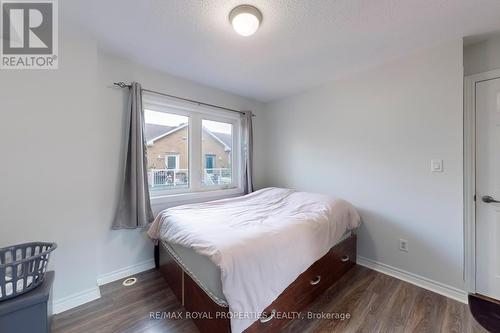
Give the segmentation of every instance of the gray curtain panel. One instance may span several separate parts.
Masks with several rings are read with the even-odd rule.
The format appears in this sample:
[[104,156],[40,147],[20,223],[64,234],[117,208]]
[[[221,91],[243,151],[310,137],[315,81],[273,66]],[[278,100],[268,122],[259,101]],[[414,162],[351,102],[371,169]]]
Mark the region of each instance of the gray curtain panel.
[[253,192],[253,130],[252,126],[253,113],[247,110],[243,116],[243,122],[242,120],[243,128],[243,137],[244,167],[244,190],[246,194]]
[[130,97],[127,111],[126,147],[125,169],[119,203],[112,227],[114,229],[131,229],[144,226],[153,221],[154,217],[151,209],[147,177],[147,151],[144,133],[144,114],[142,102],[142,96],[141,85],[134,81],[129,89]]

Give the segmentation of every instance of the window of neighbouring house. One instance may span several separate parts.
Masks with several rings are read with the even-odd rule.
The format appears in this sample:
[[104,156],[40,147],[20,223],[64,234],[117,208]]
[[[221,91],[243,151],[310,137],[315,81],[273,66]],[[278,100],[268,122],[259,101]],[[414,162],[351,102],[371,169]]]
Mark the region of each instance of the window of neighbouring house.
[[174,102],[156,96],[144,95],[145,133],[147,143],[148,177],[151,198],[169,196],[173,194],[190,192],[191,193],[230,189],[241,190],[241,149],[232,149],[241,146],[239,134],[241,123],[240,115],[236,113],[211,109],[190,104]]
[[166,168],[169,169],[178,169],[179,167],[179,155],[177,154],[168,154],[166,157]]
[[205,168],[207,169],[211,169],[215,168],[215,159],[216,155],[208,154],[206,154],[205,157]]

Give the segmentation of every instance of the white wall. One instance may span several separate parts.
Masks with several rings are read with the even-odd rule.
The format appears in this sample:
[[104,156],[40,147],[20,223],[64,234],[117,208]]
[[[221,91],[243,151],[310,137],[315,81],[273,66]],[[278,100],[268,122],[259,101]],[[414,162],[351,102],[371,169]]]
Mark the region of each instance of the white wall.
[[[96,289],[96,277],[153,258],[152,245],[141,230],[111,231],[110,227],[117,201],[123,154],[124,113],[126,102],[126,91],[112,87],[112,82],[138,80],[144,87],[243,110],[254,110],[258,115],[262,104],[175,77],[161,74],[146,68],[100,52],[93,38],[63,23],[60,28],[60,68],[56,70],[13,70],[0,72],[1,119],[0,124],[0,247],[33,240],[56,241],[59,247],[50,261],[56,272],[54,296],[56,302],[80,292]],[[255,132],[259,138],[259,115],[255,121]],[[163,207],[155,206],[156,211]]]
[[[275,185],[335,194],[350,200],[360,209],[364,222],[359,237],[360,255],[457,287],[462,288],[462,44],[457,41],[389,64],[349,79],[345,79],[268,106],[269,113],[262,113],[260,103],[148,69],[113,56],[100,53],[92,37],[61,23],[60,36],[60,70],[0,71],[0,154],[0,246],[34,240],[55,240],[59,246],[51,260],[56,272],[54,298],[58,300],[95,287],[99,276],[152,258],[152,247],[142,231],[110,231],[110,226],[116,205],[122,160],[123,111],[126,103],[126,92],[112,87],[112,81],[138,80],[146,87],[230,107],[255,110],[256,187]],[[444,158],[445,174],[430,174],[430,158]],[[397,250],[399,237],[408,239],[410,251],[406,255]]]
[[464,47],[464,69],[465,75],[475,74],[500,68],[500,35],[496,35],[490,37],[483,41],[469,45]]
[[[454,41],[392,62],[350,78],[340,80],[269,105],[263,117],[267,136],[264,145],[255,149],[266,151],[266,158],[257,164],[259,183],[333,194],[348,200],[358,208],[363,218],[363,224],[359,232],[358,255],[462,290],[464,286],[462,275],[463,263],[462,176],[462,83],[463,79],[462,60],[462,41]],[[430,159],[444,159],[444,173],[430,173]],[[399,251],[399,238],[409,240],[409,253]]]
[[[94,241],[96,222],[108,223],[102,216],[101,202],[107,202],[101,198],[100,152],[100,143],[94,134],[98,125],[95,90],[97,59],[95,43],[85,36],[73,34],[71,39],[65,32],[60,37],[60,70],[1,70],[0,75],[0,98],[1,102],[0,139],[1,162],[0,167],[0,247],[33,240],[56,241],[59,247],[52,259],[56,272],[56,285],[54,293],[57,298],[94,287],[97,273],[97,251]],[[75,166],[70,168],[66,164]]]

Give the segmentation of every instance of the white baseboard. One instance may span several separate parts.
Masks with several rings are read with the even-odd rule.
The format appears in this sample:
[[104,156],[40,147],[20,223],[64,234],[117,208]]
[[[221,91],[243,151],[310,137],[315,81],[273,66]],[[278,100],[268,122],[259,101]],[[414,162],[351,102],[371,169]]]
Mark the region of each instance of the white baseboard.
[[104,274],[97,277],[97,285],[99,286],[122,279],[128,276],[136,274],[154,268],[155,264],[154,259],[149,259],[145,261],[126,267]]
[[466,291],[429,279],[410,272],[375,261],[361,256],[357,256],[357,264],[399,279],[417,286],[426,289],[455,300],[467,304],[467,295]]
[[53,313],[57,314],[86,303],[92,301],[101,297],[99,286],[136,274],[151,269],[155,267],[154,259],[150,259],[143,262],[126,267],[101,275],[97,277],[97,286],[93,288],[64,297],[53,301]]
[[96,285],[96,287],[64,297],[53,301],[52,313],[57,314],[78,306],[88,302],[92,301],[101,297],[99,288]]

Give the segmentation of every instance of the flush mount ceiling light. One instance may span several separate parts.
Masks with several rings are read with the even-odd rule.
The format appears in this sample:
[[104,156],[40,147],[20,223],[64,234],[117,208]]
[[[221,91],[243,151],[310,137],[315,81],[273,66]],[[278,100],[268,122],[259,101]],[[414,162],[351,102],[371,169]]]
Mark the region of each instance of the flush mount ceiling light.
[[249,5],[241,5],[236,7],[230,12],[229,16],[229,20],[232,25],[234,30],[239,34],[243,36],[249,36],[254,34],[257,30],[262,20],[262,14],[256,7]]

